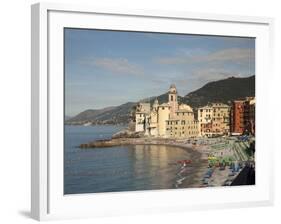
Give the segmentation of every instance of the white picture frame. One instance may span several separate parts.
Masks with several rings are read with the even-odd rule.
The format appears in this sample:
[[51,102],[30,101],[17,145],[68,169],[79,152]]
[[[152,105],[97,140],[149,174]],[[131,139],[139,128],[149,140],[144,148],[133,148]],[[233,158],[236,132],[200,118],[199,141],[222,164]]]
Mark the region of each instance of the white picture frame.
[[[266,105],[269,99],[267,93],[270,89],[272,69],[273,29],[274,20],[270,18],[178,12],[113,9],[102,9],[90,6],[39,3],[32,6],[32,106],[32,164],[31,175],[32,179],[31,188],[31,214],[34,219],[41,220],[121,215],[146,213],[183,211],[195,209],[202,209],[240,207],[269,205],[273,203],[273,144],[270,140],[270,133],[262,130],[270,130],[272,119],[267,113]],[[256,67],[257,125],[256,162],[257,166],[256,185],[225,188],[192,189],[149,191],[76,195],[63,196],[63,165],[63,84],[63,27],[98,28],[116,30],[125,30],[161,32],[240,36],[250,36],[256,38]]]

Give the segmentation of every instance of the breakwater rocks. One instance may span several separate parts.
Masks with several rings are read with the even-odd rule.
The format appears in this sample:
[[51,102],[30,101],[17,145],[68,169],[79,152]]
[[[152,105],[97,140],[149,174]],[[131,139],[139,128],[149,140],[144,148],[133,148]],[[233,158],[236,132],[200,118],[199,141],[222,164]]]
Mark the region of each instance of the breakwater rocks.
[[130,137],[122,137],[120,138],[115,138],[102,140],[98,140],[80,145],[80,148],[101,148],[118,146],[123,145],[164,145],[179,146],[187,148],[191,148],[190,147],[189,145],[185,145],[178,141],[169,139],[153,138],[148,138],[140,137],[136,138]]
[[143,132],[139,132],[131,131],[127,129],[120,131],[114,134],[113,133],[112,139],[127,138],[139,138],[144,137],[144,133]]
[[144,139],[144,133],[142,132],[136,132],[125,129],[113,134],[112,138],[110,139],[97,140],[92,142],[82,144],[78,147],[83,148],[95,148],[112,147],[122,145],[140,144],[140,142],[144,142],[143,137]]
[[117,146],[121,145],[125,145],[134,144],[131,142],[133,142],[131,138],[116,138],[116,139],[98,140],[84,144],[82,144],[81,143],[80,148],[101,148]]

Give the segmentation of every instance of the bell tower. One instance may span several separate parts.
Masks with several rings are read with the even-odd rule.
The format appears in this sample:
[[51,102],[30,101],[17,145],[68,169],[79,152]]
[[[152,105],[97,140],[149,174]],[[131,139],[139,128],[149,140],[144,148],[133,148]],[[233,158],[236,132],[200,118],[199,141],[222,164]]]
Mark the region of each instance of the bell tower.
[[175,115],[175,113],[178,109],[178,106],[177,91],[175,84],[172,84],[170,87],[168,95],[169,99],[169,104],[171,113],[171,117],[172,119]]
[[152,108],[153,106],[153,111],[157,111],[159,104],[157,97],[154,102]]

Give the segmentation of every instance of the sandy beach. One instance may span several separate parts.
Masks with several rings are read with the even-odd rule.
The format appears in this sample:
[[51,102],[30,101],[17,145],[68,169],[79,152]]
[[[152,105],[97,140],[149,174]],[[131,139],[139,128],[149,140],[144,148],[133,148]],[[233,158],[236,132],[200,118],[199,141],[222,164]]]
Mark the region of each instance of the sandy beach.
[[[246,154],[246,148],[248,147],[248,143],[237,141],[237,138],[230,137],[226,138],[198,139],[180,139],[158,138],[150,138],[143,137],[139,138],[115,138],[104,140],[100,140],[79,145],[81,149],[90,148],[101,147],[103,148],[121,145],[165,145],[175,147],[179,147],[190,152],[191,158],[191,163],[187,164],[180,164],[178,172],[175,187],[180,188],[206,187],[221,186],[230,186],[233,181],[239,174],[247,162],[253,159]],[[210,166],[210,159],[211,157],[221,160],[232,158],[231,164],[219,166],[218,162]],[[234,162],[237,164],[239,160],[239,164],[235,171],[233,169]]]
[[[188,139],[147,138],[117,138],[115,139],[102,140],[86,143],[88,144],[81,144],[80,148],[84,149],[89,148],[102,147],[106,148],[121,145],[166,145],[174,147],[179,147],[190,152],[191,156],[191,163],[181,167],[179,165],[179,172],[177,173],[176,188],[188,188],[197,187],[218,186],[222,186],[229,179],[229,175],[231,171],[228,166],[224,170],[220,170],[217,166],[212,168],[212,175],[208,178],[205,177],[206,173],[210,170],[208,161],[208,157],[212,151],[210,145],[204,144],[196,144]],[[234,175],[230,178],[233,179]],[[237,172],[235,176],[239,173]]]

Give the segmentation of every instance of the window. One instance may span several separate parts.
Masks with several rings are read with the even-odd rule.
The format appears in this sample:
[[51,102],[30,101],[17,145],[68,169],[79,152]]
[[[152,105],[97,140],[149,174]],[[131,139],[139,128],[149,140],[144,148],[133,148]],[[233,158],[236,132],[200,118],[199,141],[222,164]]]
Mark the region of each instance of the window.
[[171,101],[173,101],[173,95],[171,95]]

